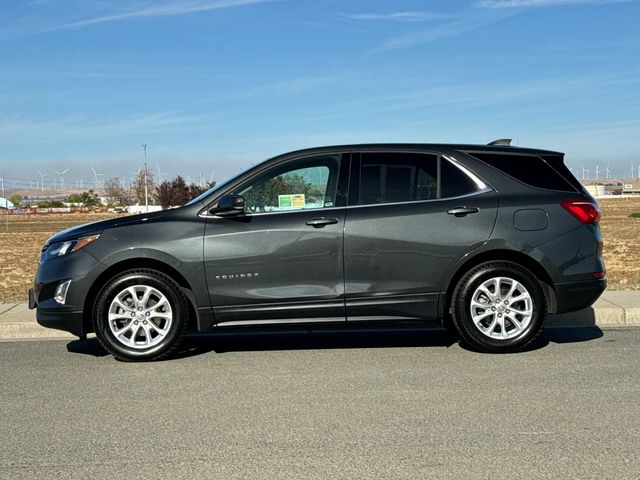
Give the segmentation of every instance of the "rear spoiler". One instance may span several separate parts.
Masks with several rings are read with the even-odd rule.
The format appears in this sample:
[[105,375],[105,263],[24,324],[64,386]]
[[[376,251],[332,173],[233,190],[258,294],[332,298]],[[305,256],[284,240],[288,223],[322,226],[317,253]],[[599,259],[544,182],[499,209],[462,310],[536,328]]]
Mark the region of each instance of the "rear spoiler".
[[512,139],[505,138],[503,139],[498,139],[491,142],[486,145],[493,146],[511,146],[511,143]]

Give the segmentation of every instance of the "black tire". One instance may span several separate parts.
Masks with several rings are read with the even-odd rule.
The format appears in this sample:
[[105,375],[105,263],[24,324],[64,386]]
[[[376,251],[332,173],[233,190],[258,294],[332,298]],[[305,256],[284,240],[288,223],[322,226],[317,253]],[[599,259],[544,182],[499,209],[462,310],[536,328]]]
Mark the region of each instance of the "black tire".
[[[547,309],[546,298],[540,282],[530,271],[520,265],[504,261],[499,262],[495,261],[478,265],[472,269],[460,279],[453,293],[451,301],[452,321],[458,333],[464,342],[474,350],[489,353],[506,353],[520,351],[526,348],[540,333],[547,315]],[[507,326],[506,331],[513,331],[513,338],[492,338],[487,334],[482,332],[478,326],[474,323],[471,312],[471,301],[475,291],[485,282],[495,277],[505,277],[519,282],[527,291],[531,299],[533,311],[528,324],[517,334],[514,323],[510,320],[504,320]],[[503,330],[498,324],[493,331],[496,336]],[[485,325],[492,322],[488,320],[483,324],[489,332],[490,327]],[[502,307],[507,308],[499,302]]]
[[[123,361],[140,361],[159,360],[167,356],[179,346],[186,332],[189,324],[189,312],[186,298],[176,283],[168,276],[158,271],[146,269],[134,269],[118,274],[108,281],[97,296],[93,313],[93,324],[96,335],[102,346],[117,359]],[[126,345],[116,338],[109,325],[109,309],[112,302],[117,295],[125,289],[134,285],[147,286],[157,290],[167,299],[171,309],[172,319],[166,335],[156,344],[147,348],[135,348]]]

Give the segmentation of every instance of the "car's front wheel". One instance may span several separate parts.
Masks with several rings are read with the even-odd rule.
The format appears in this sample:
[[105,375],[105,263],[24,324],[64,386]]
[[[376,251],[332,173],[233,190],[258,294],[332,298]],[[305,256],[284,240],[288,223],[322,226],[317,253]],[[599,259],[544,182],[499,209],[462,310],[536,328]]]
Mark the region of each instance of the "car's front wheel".
[[188,311],[186,300],[179,287],[169,276],[155,270],[137,269],[120,273],[108,281],[97,297],[93,319],[95,332],[102,346],[119,360],[130,361],[156,360],[166,356],[177,347],[186,332],[188,324]]
[[452,301],[452,319],[457,331],[465,342],[473,348],[480,351],[498,353],[522,350],[539,334],[547,314],[546,298],[540,282],[530,271],[519,265],[508,262],[489,262],[478,266],[469,271],[460,281],[453,292]]

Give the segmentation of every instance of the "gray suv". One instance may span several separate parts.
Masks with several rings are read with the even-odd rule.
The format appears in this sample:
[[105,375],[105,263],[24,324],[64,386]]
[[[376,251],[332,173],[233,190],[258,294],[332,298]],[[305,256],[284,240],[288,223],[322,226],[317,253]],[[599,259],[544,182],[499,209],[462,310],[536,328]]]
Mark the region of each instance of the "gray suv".
[[567,169],[561,153],[534,149],[514,148],[501,141],[489,145],[379,144],[324,147],[292,152],[269,160],[212,189],[179,208],[87,224],[59,232],[45,243],[33,289],[29,291],[30,307],[37,308],[37,320],[43,326],[65,330],[82,338],[94,331],[103,347],[120,360],[147,360],[165,357],[178,346],[188,329],[206,333],[239,326],[397,321],[437,321],[453,326],[466,345],[483,352],[509,352],[524,349],[540,331],[547,314],[575,311],[592,305],[606,287],[598,204]]

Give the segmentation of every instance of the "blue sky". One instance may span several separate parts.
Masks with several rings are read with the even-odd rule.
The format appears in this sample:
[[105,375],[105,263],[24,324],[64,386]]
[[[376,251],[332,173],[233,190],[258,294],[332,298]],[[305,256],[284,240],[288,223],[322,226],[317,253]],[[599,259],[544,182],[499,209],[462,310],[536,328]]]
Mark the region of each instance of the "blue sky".
[[0,168],[7,177],[37,179],[36,168],[48,172],[69,168],[66,180],[91,177],[90,166],[107,175],[128,176],[142,164],[142,143],[149,142],[149,162],[169,175],[215,175],[219,180],[272,155],[307,146],[359,142],[486,142],[499,137],[513,137],[517,144],[565,151],[571,167],[611,164],[611,170],[628,171],[631,163],[640,164],[640,2],[632,0],[477,0],[463,1],[237,0],[131,1],[37,0],[1,2],[0,16]]

